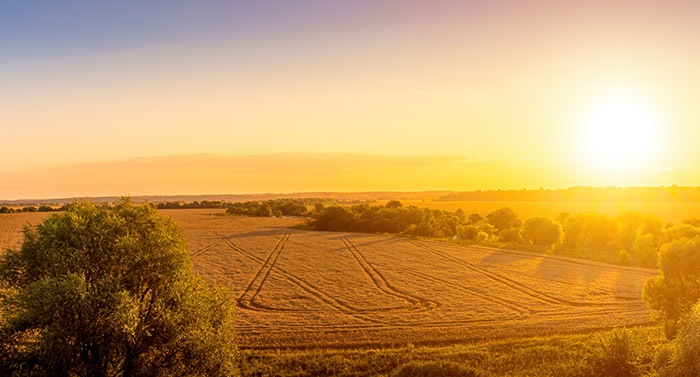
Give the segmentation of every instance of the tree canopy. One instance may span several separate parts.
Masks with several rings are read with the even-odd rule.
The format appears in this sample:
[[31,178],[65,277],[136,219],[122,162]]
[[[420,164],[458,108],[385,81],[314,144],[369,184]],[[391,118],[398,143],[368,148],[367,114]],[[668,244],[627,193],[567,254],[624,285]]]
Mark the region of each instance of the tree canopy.
[[662,245],[659,254],[659,275],[648,279],[645,284],[643,292],[643,298],[651,309],[659,310],[669,336],[674,336],[678,321],[684,314],[688,313],[693,306],[700,298],[700,235],[693,238],[681,238]]
[[233,341],[233,304],[225,291],[207,287],[202,279],[192,274],[180,227],[167,218],[158,214],[155,207],[149,204],[137,206],[124,197],[111,208],[81,201],[72,202],[65,211],[52,215],[35,227],[26,227],[21,248],[8,250],[0,259],[0,291],[4,292],[0,304],[3,321],[0,325],[0,368],[6,375],[21,376],[69,375],[76,376],[236,376],[237,349]]

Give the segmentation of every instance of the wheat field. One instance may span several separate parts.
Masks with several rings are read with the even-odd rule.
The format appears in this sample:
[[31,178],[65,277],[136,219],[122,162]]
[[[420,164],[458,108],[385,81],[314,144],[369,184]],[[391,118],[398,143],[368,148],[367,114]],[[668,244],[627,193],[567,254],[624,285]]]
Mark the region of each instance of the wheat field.
[[[499,338],[588,331],[594,329],[650,323],[650,312],[640,298],[643,282],[657,272],[651,269],[622,267],[576,259],[473,246],[463,246],[445,242],[361,234],[305,231],[288,228],[304,220],[287,218],[258,218],[218,216],[222,210],[161,210],[182,226],[194,268],[210,283],[229,289],[236,300],[239,344],[244,348],[335,347],[408,344],[438,344]],[[22,225],[39,222],[47,213],[4,214],[0,219],[0,247],[15,247],[21,240]]]

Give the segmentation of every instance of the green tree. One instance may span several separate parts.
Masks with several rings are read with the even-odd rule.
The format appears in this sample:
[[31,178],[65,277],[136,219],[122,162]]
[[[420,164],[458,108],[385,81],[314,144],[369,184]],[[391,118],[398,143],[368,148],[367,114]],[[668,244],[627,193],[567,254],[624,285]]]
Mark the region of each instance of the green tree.
[[403,206],[403,205],[400,201],[396,200],[392,200],[388,202],[385,204],[386,208],[399,208]]
[[677,239],[661,246],[658,257],[659,261],[659,275],[649,278],[645,283],[643,291],[643,297],[649,308],[659,311],[659,315],[664,321],[666,333],[669,337],[674,337],[678,321],[681,316],[690,311],[691,307],[700,299],[700,236],[691,239],[687,238]]
[[521,221],[512,209],[508,207],[503,207],[487,215],[487,221],[491,224],[498,230],[503,230],[508,228],[517,227],[521,226]]
[[660,368],[659,375],[665,377],[692,377],[700,375],[700,336],[700,303],[697,303],[689,313],[684,316],[680,323],[677,337],[658,351],[656,363]]
[[548,217],[541,216],[529,217],[524,221],[520,230],[520,238],[527,243],[535,245],[543,245],[548,246],[556,243],[560,241],[562,232],[560,224]]
[[2,321],[0,325],[0,370],[11,376],[221,376],[236,375],[237,351],[233,339],[233,304],[226,291],[208,288],[201,279],[192,274],[180,227],[166,217],[160,216],[152,204],[137,206],[125,197],[112,207],[77,201],[68,206],[66,211],[50,216],[37,226],[24,228],[24,242],[19,249],[7,251],[0,259],[0,291],[4,292],[0,305]]

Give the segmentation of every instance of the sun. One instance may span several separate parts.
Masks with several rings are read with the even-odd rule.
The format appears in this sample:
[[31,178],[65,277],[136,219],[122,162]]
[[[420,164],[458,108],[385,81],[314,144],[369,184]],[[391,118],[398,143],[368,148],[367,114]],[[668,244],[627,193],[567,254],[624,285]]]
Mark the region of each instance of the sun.
[[628,98],[618,98],[605,99],[592,108],[583,125],[585,131],[584,140],[584,157],[587,162],[597,168],[610,169],[625,169],[642,168],[649,165],[652,161],[655,148],[656,132],[656,121],[649,107],[638,101]]

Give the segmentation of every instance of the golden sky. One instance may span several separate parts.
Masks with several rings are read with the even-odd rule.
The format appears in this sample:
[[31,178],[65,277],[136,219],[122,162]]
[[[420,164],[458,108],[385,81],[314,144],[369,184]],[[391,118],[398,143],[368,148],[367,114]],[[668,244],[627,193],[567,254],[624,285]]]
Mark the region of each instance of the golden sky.
[[[15,3],[0,15],[0,162],[0,199],[61,196],[317,191],[402,190],[566,187],[573,185],[699,185],[700,85],[697,64],[700,59],[700,7],[697,2],[607,1],[447,1],[421,2],[387,1],[325,2],[308,0],[284,2],[149,2],[91,2],[75,0],[61,6]],[[635,137],[643,122],[650,130],[643,139]]]

